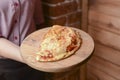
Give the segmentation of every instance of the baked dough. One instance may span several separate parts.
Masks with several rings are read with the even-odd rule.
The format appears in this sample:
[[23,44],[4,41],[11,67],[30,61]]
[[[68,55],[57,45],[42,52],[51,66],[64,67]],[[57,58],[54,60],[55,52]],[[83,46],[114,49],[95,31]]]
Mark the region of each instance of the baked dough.
[[36,53],[36,60],[39,61],[56,61],[66,58],[71,55],[75,53],[79,48],[82,42],[82,40],[80,35],[81,34],[77,32],[70,27],[63,26],[57,25],[53,25],[44,36],[42,39],[41,44],[40,42],[39,52]]

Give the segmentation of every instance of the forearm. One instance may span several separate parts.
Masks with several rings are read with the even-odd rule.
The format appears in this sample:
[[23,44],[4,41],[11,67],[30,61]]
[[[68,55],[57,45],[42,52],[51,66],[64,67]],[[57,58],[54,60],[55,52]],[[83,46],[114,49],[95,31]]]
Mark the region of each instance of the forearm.
[[24,63],[23,59],[22,58],[20,53],[20,49],[19,46],[16,45],[8,40],[4,39],[5,38],[0,38],[0,56],[4,56],[3,57],[11,59]]

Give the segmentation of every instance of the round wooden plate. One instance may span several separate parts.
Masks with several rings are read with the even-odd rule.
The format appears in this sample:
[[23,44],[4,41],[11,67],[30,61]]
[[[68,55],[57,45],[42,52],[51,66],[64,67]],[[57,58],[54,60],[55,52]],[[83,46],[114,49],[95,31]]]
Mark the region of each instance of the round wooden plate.
[[75,54],[71,55],[71,56],[61,60],[53,62],[39,62],[35,60],[36,54],[37,51],[38,53],[40,42],[43,36],[48,30],[50,27],[46,28],[44,28],[34,32],[27,36],[23,41],[20,47],[21,51],[21,54],[26,64],[27,64],[33,68],[41,71],[50,72],[60,72],[68,70],[72,68],[74,68],[72,67],[84,61],[85,60],[91,55],[94,48],[94,42],[90,35],[83,31],[79,29],[75,28],[72,28],[75,30],[80,33],[82,39],[82,43],[80,49],[79,47],[79,51],[78,49]]

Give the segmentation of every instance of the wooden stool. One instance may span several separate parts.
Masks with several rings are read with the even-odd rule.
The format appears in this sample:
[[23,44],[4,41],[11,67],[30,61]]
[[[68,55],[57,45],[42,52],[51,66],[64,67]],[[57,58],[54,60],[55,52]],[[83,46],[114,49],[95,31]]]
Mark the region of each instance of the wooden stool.
[[82,71],[81,71],[80,67],[83,64],[85,64],[85,62],[90,56],[91,55],[94,48],[94,43],[92,38],[85,32],[79,29],[73,28],[75,30],[80,33],[82,39],[82,43],[80,48],[76,52],[76,53],[69,57],[65,59],[54,62],[39,62],[35,60],[36,55],[35,54],[39,49],[39,47],[40,41],[43,36],[48,30],[50,28],[46,28],[39,30],[35,32],[34,32],[27,37],[25,39],[21,45],[21,52],[22,56],[26,63],[27,64],[32,67],[38,70],[46,72],[46,80],[80,80],[81,77],[81,80],[85,80],[85,77],[83,76],[80,77],[80,75],[85,74],[80,72],[83,72],[84,72],[85,68],[84,70],[85,67],[81,67],[82,68],[83,68]]

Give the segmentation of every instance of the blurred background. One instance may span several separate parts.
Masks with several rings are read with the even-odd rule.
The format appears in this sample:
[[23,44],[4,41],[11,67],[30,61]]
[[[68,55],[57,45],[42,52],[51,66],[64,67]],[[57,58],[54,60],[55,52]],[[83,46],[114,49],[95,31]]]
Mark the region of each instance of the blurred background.
[[[86,65],[87,65],[86,72],[85,71],[86,75],[87,73],[86,80],[120,80],[120,0],[42,0],[42,5],[44,14],[45,22],[46,26],[50,26],[56,24],[69,26],[74,27],[81,29],[90,34],[93,38],[95,42],[95,50],[92,56],[89,60]],[[48,79],[51,80],[58,80],[62,75],[57,76],[53,74],[48,76],[52,76],[52,79]],[[60,80],[79,80],[78,78],[76,79],[71,76],[71,78],[67,78],[61,79]],[[78,72],[78,70],[72,74],[70,74],[74,76],[77,74],[81,75],[79,70]]]

